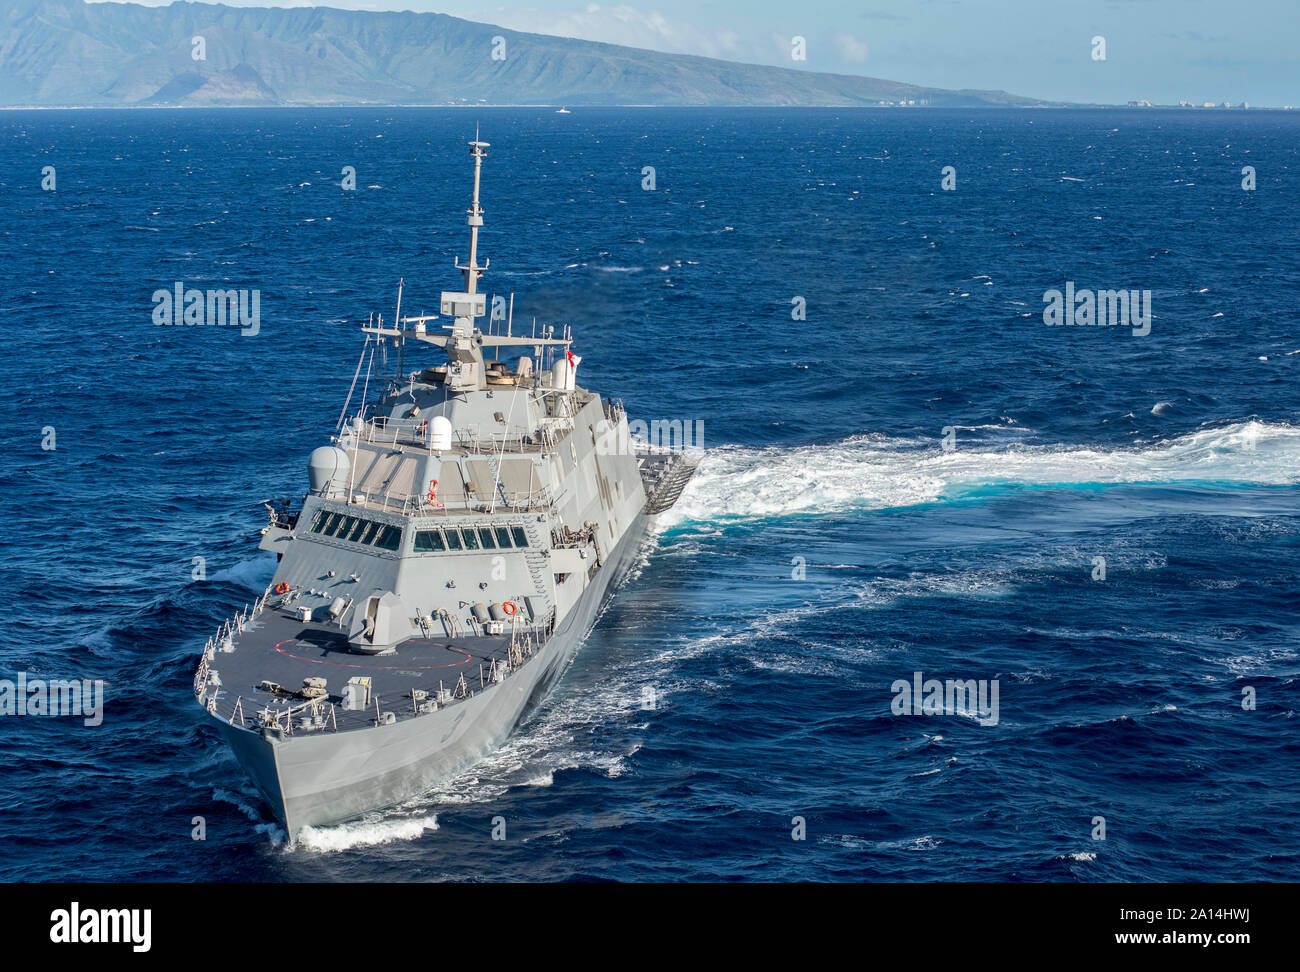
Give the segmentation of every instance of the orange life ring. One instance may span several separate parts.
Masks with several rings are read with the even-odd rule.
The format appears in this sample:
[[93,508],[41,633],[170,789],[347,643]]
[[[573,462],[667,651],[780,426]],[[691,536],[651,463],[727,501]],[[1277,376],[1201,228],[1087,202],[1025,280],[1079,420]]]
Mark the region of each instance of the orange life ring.
[[507,615],[512,616],[517,613],[518,609],[517,605],[511,601],[507,601],[501,606]]
[[290,588],[288,584],[282,581],[275,587],[274,591],[278,594],[283,594],[288,592]]
[[438,481],[435,479],[431,479],[427,495],[427,502],[430,504],[436,504],[437,500],[437,489]]

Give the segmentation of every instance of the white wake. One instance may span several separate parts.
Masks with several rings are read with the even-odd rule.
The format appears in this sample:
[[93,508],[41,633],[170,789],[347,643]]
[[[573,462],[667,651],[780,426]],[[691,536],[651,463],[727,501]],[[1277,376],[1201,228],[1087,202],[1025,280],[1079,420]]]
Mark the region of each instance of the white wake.
[[659,518],[664,528],[686,521],[699,522],[913,506],[956,497],[983,486],[1039,486],[1095,484],[1213,482],[1283,485],[1300,482],[1300,427],[1251,421],[1191,433],[1138,449],[1009,445],[1002,448],[957,443],[952,451],[914,441],[862,434],[828,445],[762,448],[724,447],[708,450],[698,471],[677,504]]

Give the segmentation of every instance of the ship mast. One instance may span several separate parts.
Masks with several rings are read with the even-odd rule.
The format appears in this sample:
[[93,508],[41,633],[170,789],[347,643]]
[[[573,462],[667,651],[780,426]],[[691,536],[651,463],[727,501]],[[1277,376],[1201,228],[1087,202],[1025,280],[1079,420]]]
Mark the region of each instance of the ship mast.
[[[392,336],[401,355],[408,337],[442,348],[447,355],[448,365],[443,384],[453,393],[487,389],[484,350],[506,347],[522,349],[530,345],[539,348],[567,348],[573,340],[567,329],[559,339],[553,336],[554,327],[541,336],[512,336],[513,294],[507,318],[507,335],[481,332],[475,322],[487,313],[486,295],[478,290],[478,281],[490,262],[478,263],[478,233],[483,224],[483,210],[479,198],[482,161],[490,144],[480,140],[477,128],[475,138],[468,143],[474,163],[473,194],[466,221],[470,229],[470,246],[468,260],[464,265],[454,259],[454,266],[464,274],[464,290],[440,292],[439,315],[452,318],[452,323],[440,325],[442,333],[430,332],[425,325],[436,315],[401,318],[402,286],[399,282],[398,318],[390,328],[372,323],[362,329],[380,338]],[[409,333],[404,326],[409,323],[415,324],[415,330]]]
[[483,387],[483,358],[481,350],[482,337],[475,343],[476,334],[475,319],[486,314],[485,296],[477,291],[478,279],[489,264],[487,259],[481,267],[477,263],[478,233],[483,223],[483,210],[479,201],[481,165],[490,144],[479,140],[477,127],[475,138],[469,145],[474,162],[474,183],[472,200],[466,222],[470,229],[470,246],[468,262],[463,265],[455,261],[455,267],[464,273],[464,290],[460,292],[442,292],[440,303],[441,313],[453,317],[454,323],[449,327],[450,339],[444,346],[448,353],[449,365],[446,383],[451,390],[468,390]]
[[470,229],[470,243],[468,263],[463,265],[456,261],[455,266],[465,274],[465,293],[474,295],[477,291],[477,281],[491,261],[486,261],[482,267],[477,266],[478,231],[483,224],[483,210],[479,201],[481,164],[490,143],[480,141],[477,128],[475,140],[468,143],[474,160],[473,195],[466,222]]

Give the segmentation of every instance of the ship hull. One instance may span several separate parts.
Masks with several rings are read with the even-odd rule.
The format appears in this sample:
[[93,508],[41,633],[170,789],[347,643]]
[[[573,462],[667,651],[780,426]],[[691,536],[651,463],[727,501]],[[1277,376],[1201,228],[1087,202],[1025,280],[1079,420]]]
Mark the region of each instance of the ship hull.
[[337,823],[411,799],[499,747],[529,710],[530,704],[543,698],[576,654],[607,599],[634,563],[649,518],[639,514],[590,584],[536,655],[498,685],[433,712],[391,724],[347,731],[287,735],[275,730],[251,731],[230,724],[223,718],[212,719],[292,840],[303,827]]

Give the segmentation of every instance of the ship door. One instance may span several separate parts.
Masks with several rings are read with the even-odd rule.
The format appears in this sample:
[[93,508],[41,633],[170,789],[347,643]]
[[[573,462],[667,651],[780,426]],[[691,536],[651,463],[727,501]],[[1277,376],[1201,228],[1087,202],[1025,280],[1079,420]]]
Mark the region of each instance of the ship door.
[[380,601],[380,596],[371,596],[367,601],[364,617],[364,627],[361,633],[364,640],[373,644]]

